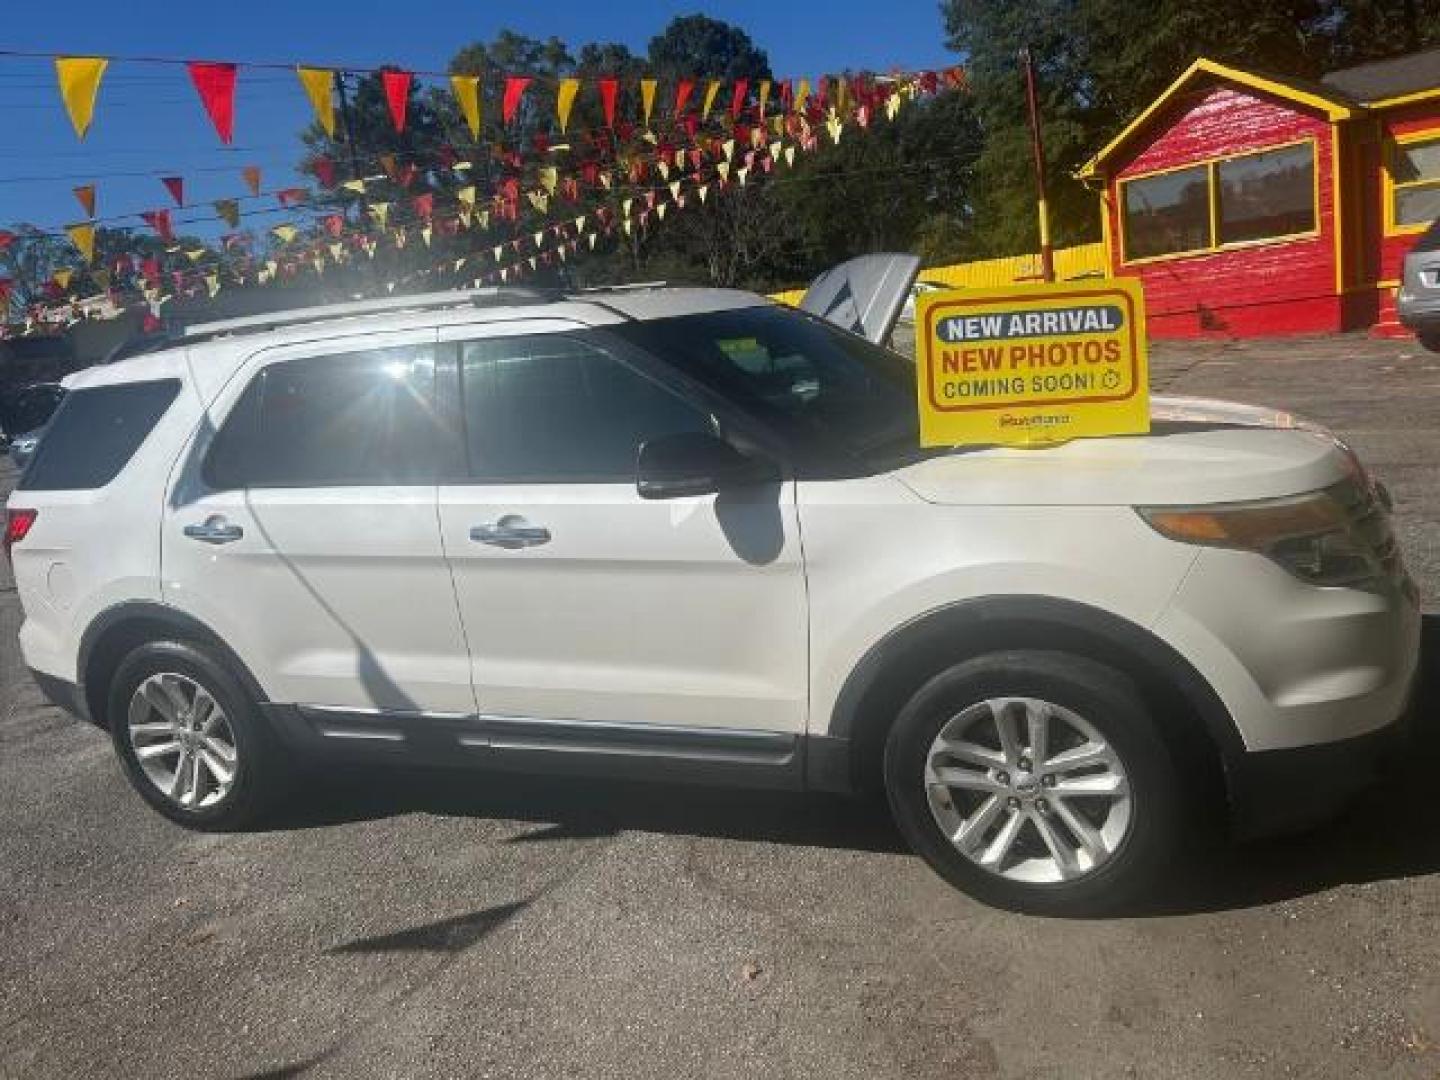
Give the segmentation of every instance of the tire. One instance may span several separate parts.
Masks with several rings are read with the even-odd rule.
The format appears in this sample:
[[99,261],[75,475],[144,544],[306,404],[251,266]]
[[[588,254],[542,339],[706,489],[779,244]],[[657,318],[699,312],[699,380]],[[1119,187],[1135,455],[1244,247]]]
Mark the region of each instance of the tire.
[[[1093,915],[1130,906],[1153,886],[1180,844],[1178,781],[1173,762],[1133,682],[1120,672],[1080,656],[1048,651],[1005,651],[968,659],[931,678],[905,705],[888,734],[884,762],[885,785],[896,823],[913,849],[954,886],[985,903],[1012,910],[1059,916]],[[1043,760],[1031,760],[1033,733],[1042,744]],[[1011,733],[1008,751],[1000,730],[1003,722]],[[949,837],[962,836],[968,855]]]
[[[203,646],[184,641],[168,640],[141,645],[125,657],[113,676],[109,698],[110,730],[117,753],[132,786],[154,809],[178,824],[200,831],[232,831],[253,824],[278,803],[289,775],[275,737],[234,675]],[[177,794],[166,793],[170,773],[179,773],[182,760],[191,763]],[[183,745],[189,756],[163,747]],[[202,694],[218,708],[219,715],[202,700]],[[228,767],[230,781],[221,780]]]
[[1431,331],[1417,332],[1417,338],[1421,346],[1427,350],[1436,353],[1440,353],[1440,331]]

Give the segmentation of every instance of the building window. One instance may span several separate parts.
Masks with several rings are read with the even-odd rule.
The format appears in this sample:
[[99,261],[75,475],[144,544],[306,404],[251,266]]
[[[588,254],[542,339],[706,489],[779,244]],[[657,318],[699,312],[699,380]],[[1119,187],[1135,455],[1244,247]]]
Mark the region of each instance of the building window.
[[1208,166],[1201,165],[1123,182],[1124,247],[1127,260],[1210,249],[1209,178]]
[[1312,232],[1316,228],[1315,179],[1313,144],[1306,143],[1220,161],[1216,166],[1217,225],[1220,245],[1270,239]]
[[1318,224],[1314,141],[1308,139],[1300,143],[1203,161],[1180,169],[1120,181],[1123,259],[1128,262],[1164,256],[1210,252],[1234,245],[1284,239],[1314,233]]
[[1424,227],[1440,217],[1440,137],[1396,145],[1392,158],[1392,221],[1396,228]]

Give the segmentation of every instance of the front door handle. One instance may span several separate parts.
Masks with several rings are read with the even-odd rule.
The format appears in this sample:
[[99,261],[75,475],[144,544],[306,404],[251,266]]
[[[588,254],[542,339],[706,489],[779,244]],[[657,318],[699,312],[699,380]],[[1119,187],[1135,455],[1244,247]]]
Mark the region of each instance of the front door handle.
[[230,523],[222,515],[212,515],[202,524],[185,525],[183,532],[186,537],[205,543],[215,545],[230,543],[241,539],[244,535],[242,526]]
[[546,527],[533,525],[520,515],[507,515],[494,522],[477,525],[470,529],[470,539],[476,542],[508,549],[526,548],[548,543],[552,536]]

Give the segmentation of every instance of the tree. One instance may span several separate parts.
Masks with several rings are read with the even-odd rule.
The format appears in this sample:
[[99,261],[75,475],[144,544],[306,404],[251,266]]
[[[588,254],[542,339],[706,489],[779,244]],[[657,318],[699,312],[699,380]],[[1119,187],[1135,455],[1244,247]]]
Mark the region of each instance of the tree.
[[748,34],[739,27],[699,14],[674,18],[664,31],[649,42],[648,53],[652,74],[663,76],[675,76],[757,80],[772,78],[767,53],[756,46]]

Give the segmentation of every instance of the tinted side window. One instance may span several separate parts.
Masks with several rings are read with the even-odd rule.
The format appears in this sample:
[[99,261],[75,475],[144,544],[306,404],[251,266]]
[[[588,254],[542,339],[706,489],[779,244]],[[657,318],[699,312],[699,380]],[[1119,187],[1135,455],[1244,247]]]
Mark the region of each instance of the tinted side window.
[[180,382],[174,379],[80,389],[68,394],[51,420],[36,453],[17,486],[24,490],[79,490],[103,487],[119,474],[178,394]]
[[709,416],[590,343],[563,335],[549,334],[464,342],[461,355],[462,391],[471,477],[500,481],[552,481],[627,482],[634,479],[639,444],[661,435],[713,429]]
[[435,483],[439,477],[441,457],[451,436],[436,409],[435,348],[426,344],[308,358],[274,364],[262,370],[242,394],[213,443],[205,464],[205,481],[214,488],[324,486]]

